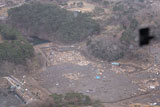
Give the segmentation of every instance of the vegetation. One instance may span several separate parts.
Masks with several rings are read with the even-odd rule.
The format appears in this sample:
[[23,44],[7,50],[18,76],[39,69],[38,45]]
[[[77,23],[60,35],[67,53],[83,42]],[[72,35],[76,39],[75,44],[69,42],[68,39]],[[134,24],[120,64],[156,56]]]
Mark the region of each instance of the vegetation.
[[137,10],[134,6],[130,4],[131,5],[126,5],[125,3],[121,2],[117,2],[113,8],[114,13],[115,11],[115,16],[118,18],[114,20],[111,20],[118,23],[122,23],[121,25],[124,30],[123,31],[122,35],[120,39],[123,43],[125,43],[129,44],[134,42],[136,33],[134,32],[136,31],[139,24],[139,23],[135,15],[135,13]]
[[97,15],[102,15],[106,12],[105,11],[104,9],[99,7],[95,7],[93,11],[94,14]]
[[53,94],[52,96],[54,100],[55,104],[56,107],[79,107],[86,106],[99,107],[103,107],[105,106],[101,105],[99,101],[93,101],[90,99],[91,98],[87,96],[82,94],[83,93],[78,93],[72,92],[70,93],[66,93],[65,95],[59,94]]
[[111,62],[110,61],[118,60],[118,59],[123,57],[125,52],[126,52],[126,47],[119,42],[111,41],[107,41],[106,43],[105,38],[104,40],[100,40],[90,41],[87,42],[87,49],[89,53],[95,57],[100,59],[103,60]]
[[107,8],[110,4],[110,2],[108,1],[103,1],[103,6]]
[[77,5],[80,9],[81,8],[84,6],[83,2],[78,2]]
[[129,29],[134,31],[134,29],[135,31],[137,27],[139,23],[138,23],[137,19],[133,18],[130,19],[130,24]]
[[113,11],[124,11],[125,9],[123,4],[118,3],[113,7]]
[[49,40],[53,40],[51,41],[57,40],[64,43],[75,43],[81,41],[85,39],[89,36],[91,36],[94,34],[98,33],[100,30],[99,24],[94,20],[88,15],[87,14],[83,14],[80,12],[75,16],[74,12],[71,12],[54,5],[48,4],[43,4],[35,2],[32,2],[34,3],[24,5],[16,8],[10,9],[8,13],[9,15],[9,21],[12,25],[16,26],[26,33],[27,35],[32,36],[38,36],[42,38],[46,38]]
[[3,42],[1,43],[0,44],[0,62],[5,61],[14,62],[16,64],[20,64],[25,63],[26,59],[30,58],[34,56],[34,50],[32,46],[33,45],[31,45],[22,37],[21,33],[17,31],[17,30],[7,26],[8,25],[0,25],[0,34],[1,34],[3,38]]
[[91,0],[93,2],[100,3],[104,0]]
[[[102,26],[106,27],[106,26],[110,25],[115,26],[119,25],[120,26],[120,30],[118,27],[118,30],[113,33],[109,31],[105,31],[107,32],[106,38],[104,37],[103,39],[97,40],[98,38],[88,41],[87,46],[87,50],[89,54],[99,59],[107,61],[112,61],[117,60],[125,55],[127,49],[128,51],[129,49],[130,44],[134,44],[136,39],[137,39],[135,35],[137,35],[136,33],[139,23],[136,16],[136,11],[137,13],[138,8],[129,1],[124,2],[122,1],[117,1],[114,3],[106,1],[106,2],[103,0],[103,4],[102,4],[105,8],[105,5],[108,6],[112,7],[112,10],[114,15],[110,18],[103,21]],[[113,40],[108,39],[107,36],[108,35],[116,35],[120,35],[120,40],[115,40],[113,37]],[[95,14],[103,14],[104,10],[100,8],[96,7],[95,6],[94,13]],[[102,34],[102,35],[106,36],[103,34]],[[114,34],[115,33],[117,34]]]
[[9,26],[1,25],[0,26],[0,32],[1,34],[3,39],[8,40],[16,40],[18,36],[19,37],[20,37],[20,33],[18,32],[14,29],[11,29],[7,27]]
[[136,18],[130,17],[128,17],[129,23],[129,25],[125,26],[124,27],[125,31],[123,32],[121,37],[120,40],[126,43],[130,43],[134,41],[135,39],[135,33],[134,32],[137,28],[139,23]]
[[144,1],[145,0],[140,0],[138,1],[143,3]]

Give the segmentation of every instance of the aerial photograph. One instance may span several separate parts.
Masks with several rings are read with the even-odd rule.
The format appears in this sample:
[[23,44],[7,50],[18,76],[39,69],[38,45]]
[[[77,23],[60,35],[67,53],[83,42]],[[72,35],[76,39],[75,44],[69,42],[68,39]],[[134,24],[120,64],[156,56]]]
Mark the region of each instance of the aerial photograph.
[[0,0],[0,107],[160,107],[160,0]]

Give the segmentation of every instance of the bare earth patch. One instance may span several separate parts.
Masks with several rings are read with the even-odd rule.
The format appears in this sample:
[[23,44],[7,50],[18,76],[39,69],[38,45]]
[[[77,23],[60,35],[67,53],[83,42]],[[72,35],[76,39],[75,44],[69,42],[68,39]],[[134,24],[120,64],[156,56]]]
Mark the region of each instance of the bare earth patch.
[[[95,6],[95,5],[92,4],[87,2],[84,0],[75,0],[77,1],[74,0],[73,1],[69,1],[68,3],[68,7],[66,9],[70,11],[75,11],[88,12],[92,12],[94,10]],[[73,5],[75,1],[75,3],[82,2],[83,2],[83,7],[78,7]]]
[[[64,93],[74,91],[83,93],[90,96],[90,97],[95,99],[99,99],[105,103],[107,107],[111,104],[111,107],[128,107],[129,104],[134,103],[142,103],[147,104],[152,103],[150,99],[151,97],[160,98],[159,96],[152,96],[150,93],[159,88],[159,79],[156,79],[160,76],[157,75],[158,69],[158,65],[152,67],[153,60],[148,60],[148,62],[144,62],[139,65],[138,61],[132,60],[128,61],[124,60],[119,60],[120,66],[115,66],[110,64],[106,62],[98,62],[92,61],[83,56],[79,50],[73,46],[57,46],[50,44],[49,46],[45,45],[39,48],[46,58],[47,64],[46,70],[42,72],[37,73],[34,78],[44,87],[52,93]],[[143,94],[145,98],[141,98]]]

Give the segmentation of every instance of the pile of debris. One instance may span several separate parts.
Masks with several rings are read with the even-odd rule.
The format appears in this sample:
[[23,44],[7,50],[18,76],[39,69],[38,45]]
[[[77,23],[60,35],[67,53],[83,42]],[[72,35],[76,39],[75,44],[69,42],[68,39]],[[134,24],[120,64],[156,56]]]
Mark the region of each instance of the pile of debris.
[[160,106],[149,105],[139,104],[132,104],[128,107],[160,107]]

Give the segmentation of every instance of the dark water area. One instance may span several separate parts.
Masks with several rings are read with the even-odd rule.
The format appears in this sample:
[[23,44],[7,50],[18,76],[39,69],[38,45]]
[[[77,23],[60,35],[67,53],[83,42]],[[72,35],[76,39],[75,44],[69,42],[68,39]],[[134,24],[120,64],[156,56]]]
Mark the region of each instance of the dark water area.
[[45,43],[49,43],[50,41],[43,39],[41,39],[35,36],[31,36],[29,40],[28,41],[34,45],[42,44]]

